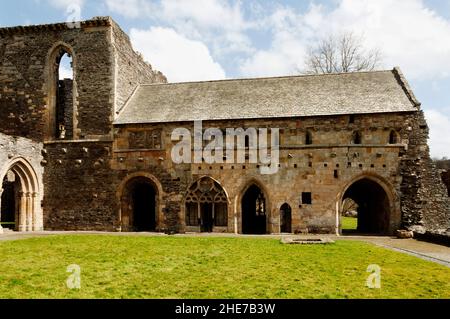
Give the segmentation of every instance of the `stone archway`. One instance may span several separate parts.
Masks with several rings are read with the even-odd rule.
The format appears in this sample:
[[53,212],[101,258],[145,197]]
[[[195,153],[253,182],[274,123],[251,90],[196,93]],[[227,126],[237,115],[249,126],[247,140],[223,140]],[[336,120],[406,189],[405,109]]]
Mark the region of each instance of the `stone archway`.
[[[353,208],[357,213],[357,230],[352,232],[363,234],[368,234],[385,235],[392,234],[395,230],[396,226],[399,222],[392,193],[387,185],[381,181],[371,176],[363,176],[350,183],[345,189],[340,201],[339,216],[341,220],[348,203],[351,202]],[[340,231],[342,234],[342,227]]]
[[1,211],[0,212],[0,221],[6,223],[8,228],[18,231],[39,231],[43,230],[43,217],[40,202],[40,189],[37,176],[31,165],[25,159],[19,158],[14,160],[8,165],[6,170],[0,174],[2,188],[0,190],[1,197],[0,202]]
[[124,181],[119,189],[119,193],[121,206],[120,215],[120,230],[127,232],[151,232],[158,231],[161,227],[161,212],[160,203],[161,189],[158,183],[152,178],[146,175],[132,175]]
[[241,203],[242,232],[244,234],[266,234],[268,231],[268,217],[269,213],[267,202],[267,198],[263,190],[255,183],[253,183],[246,188],[242,196]]

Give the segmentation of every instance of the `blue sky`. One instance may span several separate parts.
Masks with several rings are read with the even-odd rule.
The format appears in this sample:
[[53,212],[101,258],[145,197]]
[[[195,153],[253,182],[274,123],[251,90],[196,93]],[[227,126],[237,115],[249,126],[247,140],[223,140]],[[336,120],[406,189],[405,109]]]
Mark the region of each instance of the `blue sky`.
[[246,77],[289,75],[302,70],[306,50],[323,36],[351,31],[364,37],[366,48],[378,47],[383,54],[383,69],[390,69],[394,66],[400,66],[423,105],[431,130],[431,154],[436,157],[450,156],[450,0],[268,0],[96,0],[16,0],[3,2],[0,14],[0,26],[48,23],[66,21],[75,15],[85,19],[97,16],[112,16],[130,36],[134,46],[155,68],[166,74],[171,82]]

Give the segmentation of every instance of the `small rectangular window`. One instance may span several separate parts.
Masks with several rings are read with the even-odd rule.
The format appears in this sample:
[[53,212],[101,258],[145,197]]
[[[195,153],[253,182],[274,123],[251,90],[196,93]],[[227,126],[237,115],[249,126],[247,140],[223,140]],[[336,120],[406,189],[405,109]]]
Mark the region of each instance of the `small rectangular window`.
[[303,192],[302,195],[302,204],[309,205],[313,204],[312,203],[312,193],[310,192]]

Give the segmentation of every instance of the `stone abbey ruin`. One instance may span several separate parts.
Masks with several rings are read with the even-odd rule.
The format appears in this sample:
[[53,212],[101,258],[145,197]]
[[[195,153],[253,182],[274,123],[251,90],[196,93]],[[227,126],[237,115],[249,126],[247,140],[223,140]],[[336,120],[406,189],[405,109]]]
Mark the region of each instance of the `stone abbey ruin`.
[[[384,71],[308,76],[229,80],[171,84],[132,49],[129,38],[110,17],[99,17],[81,22],[79,28],[71,28],[66,23],[0,28],[0,140],[1,222],[18,231],[64,230],[186,232],[223,232],[248,234],[307,233],[340,233],[345,200],[351,198],[358,206],[358,232],[374,234],[392,234],[399,229],[445,233],[450,227],[450,203],[447,190],[429,155],[427,124],[418,102],[399,69]],[[205,128],[279,128],[279,166],[276,174],[260,174],[261,163],[239,163],[225,156],[223,163],[174,163],[170,154],[176,142],[172,140],[172,132],[179,127],[193,129],[195,120],[202,120]],[[73,79],[59,79],[63,55],[72,58]],[[253,146],[246,142],[244,152]]]

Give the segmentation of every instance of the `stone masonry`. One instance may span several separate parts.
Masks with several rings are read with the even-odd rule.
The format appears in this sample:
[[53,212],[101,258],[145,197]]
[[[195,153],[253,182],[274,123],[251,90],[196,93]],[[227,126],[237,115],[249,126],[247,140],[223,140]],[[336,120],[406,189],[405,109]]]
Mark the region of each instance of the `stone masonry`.
[[[398,229],[444,232],[450,227],[450,204],[447,191],[429,156],[428,128],[418,102],[399,70],[353,74],[203,82],[184,84],[167,84],[166,78],[134,51],[128,37],[110,17],[98,17],[81,23],[80,28],[70,28],[66,23],[0,29],[0,177],[2,181],[13,168],[20,178],[23,171],[36,177],[35,184],[41,186],[35,196],[21,201],[17,208],[20,230],[37,230],[42,223],[44,230],[88,230],[117,231],[132,230],[143,208],[155,215],[156,227],[151,231],[176,232],[204,231],[204,222],[213,217],[213,232],[243,232],[246,196],[252,185],[260,189],[264,213],[267,233],[281,233],[281,208],[290,206],[291,233],[340,233],[342,203],[354,185],[362,180],[366,195],[360,198],[362,204],[375,201],[387,215],[376,222],[385,223],[382,233],[393,233]],[[217,128],[224,132],[229,128],[280,128],[280,159],[278,173],[269,175],[260,174],[261,163],[216,163],[173,163],[172,152],[177,142],[172,140],[172,132],[179,127],[194,131],[194,120],[203,119],[203,128]],[[219,185],[226,195],[225,221],[217,222],[220,212],[214,208],[214,199],[204,196],[198,206],[199,224],[194,217],[188,222],[188,209],[198,209],[187,202],[187,192],[195,182],[205,178]],[[74,79],[60,82],[55,78],[60,56],[65,53],[72,55]],[[56,124],[65,122],[65,137],[58,136]],[[24,216],[37,219],[33,227]],[[12,160],[21,158],[17,168]],[[151,193],[155,201],[145,197]],[[145,207],[150,201],[154,207]]]

